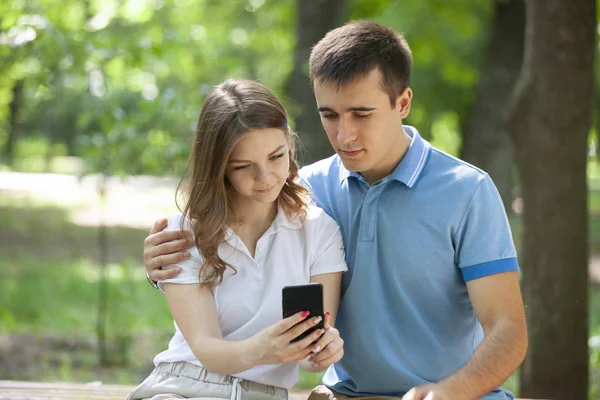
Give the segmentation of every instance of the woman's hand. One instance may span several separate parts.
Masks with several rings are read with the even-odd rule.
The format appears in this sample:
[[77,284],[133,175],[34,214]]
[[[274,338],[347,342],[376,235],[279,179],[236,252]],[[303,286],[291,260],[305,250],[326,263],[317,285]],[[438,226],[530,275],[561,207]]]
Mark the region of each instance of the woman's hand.
[[324,319],[325,333],[316,344],[312,356],[308,359],[314,369],[323,370],[336,362],[340,361],[345,353],[343,347],[344,341],[340,336],[338,330],[330,325],[330,314],[327,312]]
[[301,360],[306,358],[314,351],[315,347],[312,343],[316,341],[325,331],[324,329],[317,329],[309,335],[301,340],[293,343],[290,342],[310,328],[318,324],[321,320],[321,316],[309,317],[308,311],[303,311],[295,314],[265,329],[248,340],[248,344],[252,355],[254,365],[271,364],[278,364]]

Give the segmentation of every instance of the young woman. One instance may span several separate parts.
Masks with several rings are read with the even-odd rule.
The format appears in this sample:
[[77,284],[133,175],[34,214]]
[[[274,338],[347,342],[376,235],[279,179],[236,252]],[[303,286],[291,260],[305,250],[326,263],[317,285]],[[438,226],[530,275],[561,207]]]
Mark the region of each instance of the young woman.
[[[340,231],[334,220],[309,202],[306,189],[297,183],[298,168],[293,156],[294,135],[289,128],[285,109],[270,90],[251,80],[230,80],[212,89],[201,111],[186,173],[178,189],[186,187],[186,199],[181,215],[169,219],[169,230],[187,229],[192,233],[195,246],[189,249],[190,258],[166,268],[180,268],[182,273],[158,283],[165,294],[175,323],[176,332],[167,349],[156,356],[154,372],[128,396],[128,400],[185,398],[190,399],[287,399],[287,391],[298,381],[298,364],[310,371],[322,370],[343,356],[343,342],[333,325],[340,295],[341,273],[347,270]],[[325,325],[325,330],[317,330],[302,340],[291,343],[297,336],[320,322],[320,318],[302,312],[282,320],[282,287],[320,281],[324,289]],[[325,350],[332,355],[318,365],[310,363],[310,356]]]

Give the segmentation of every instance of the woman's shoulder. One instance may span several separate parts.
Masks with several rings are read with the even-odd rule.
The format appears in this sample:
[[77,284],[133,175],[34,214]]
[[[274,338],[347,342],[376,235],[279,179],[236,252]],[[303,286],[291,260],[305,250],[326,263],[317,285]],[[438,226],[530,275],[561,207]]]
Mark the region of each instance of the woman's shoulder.
[[186,216],[185,216],[180,212],[170,216],[167,220],[168,222],[167,227],[164,229],[169,231],[174,230],[178,230],[182,229],[187,230],[191,230],[191,224],[190,219]]
[[321,229],[329,227],[332,229],[337,229],[338,225],[336,221],[324,211],[324,210],[313,203],[308,203],[307,208],[305,219],[305,225],[309,228],[313,227],[316,229]]

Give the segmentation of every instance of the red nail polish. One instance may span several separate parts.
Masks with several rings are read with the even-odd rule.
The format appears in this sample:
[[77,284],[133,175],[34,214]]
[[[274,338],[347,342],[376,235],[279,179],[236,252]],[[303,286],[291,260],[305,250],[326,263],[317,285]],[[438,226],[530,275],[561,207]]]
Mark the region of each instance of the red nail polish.
[[328,312],[326,312],[325,315],[328,316],[331,314]]
[[302,312],[301,316],[304,318],[308,316],[310,313],[309,311],[305,311],[303,312]]

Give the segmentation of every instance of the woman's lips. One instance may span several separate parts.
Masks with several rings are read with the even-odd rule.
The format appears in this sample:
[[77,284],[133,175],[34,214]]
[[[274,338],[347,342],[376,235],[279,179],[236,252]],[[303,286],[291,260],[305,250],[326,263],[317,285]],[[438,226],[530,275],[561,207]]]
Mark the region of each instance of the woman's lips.
[[275,186],[274,184],[273,186],[271,186],[265,189],[256,189],[257,192],[265,194],[271,192]]

